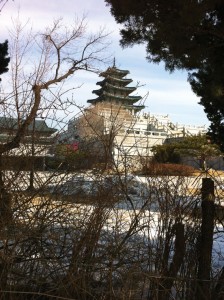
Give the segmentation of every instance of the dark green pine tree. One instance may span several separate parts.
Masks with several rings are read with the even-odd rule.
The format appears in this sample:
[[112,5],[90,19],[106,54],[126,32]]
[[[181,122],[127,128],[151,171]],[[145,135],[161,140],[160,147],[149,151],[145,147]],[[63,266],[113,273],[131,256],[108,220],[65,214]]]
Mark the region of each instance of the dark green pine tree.
[[146,49],[147,59],[151,62],[158,63],[164,61],[166,69],[172,72],[176,69],[185,69],[190,72],[189,77],[189,81],[193,90],[200,98],[199,104],[203,106],[206,114],[211,123],[210,128],[210,133],[214,142],[218,143],[224,151],[224,41],[224,0],[174,0],[170,1],[160,0],[104,0],[110,7],[111,12],[118,24],[122,24],[121,35],[121,46],[128,46],[143,43],[146,45]]
[[176,69],[182,69],[193,70],[198,69],[204,65],[205,60],[210,59],[214,54],[221,53],[220,49],[224,48],[223,44],[224,40],[224,4],[223,0],[206,0],[202,1],[194,0],[174,0],[170,1],[160,0],[105,0],[109,7],[111,12],[118,24],[122,24],[121,35],[121,46],[128,46],[143,43],[146,47],[147,59],[151,62],[159,63],[163,61],[167,70],[172,71]]
[[213,142],[219,145],[222,151],[224,151],[224,73],[220,71],[224,69],[224,60],[219,62],[223,65],[222,67],[213,65],[205,64],[204,68],[202,68],[198,71],[192,73],[189,79],[192,88],[195,94],[201,98],[199,104],[203,105],[206,114],[208,118],[211,123],[208,134],[209,134]]
[[[7,39],[4,43],[0,43],[0,75],[8,71],[8,66],[10,59],[8,56],[8,42]],[[1,77],[0,80],[1,82]]]

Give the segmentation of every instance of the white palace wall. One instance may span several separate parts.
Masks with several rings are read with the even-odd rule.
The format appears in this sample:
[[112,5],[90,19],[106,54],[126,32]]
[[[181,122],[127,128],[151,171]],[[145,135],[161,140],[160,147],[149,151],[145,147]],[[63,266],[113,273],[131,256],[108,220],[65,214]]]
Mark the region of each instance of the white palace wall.
[[153,155],[151,150],[153,146],[163,144],[167,138],[174,138],[192,135],[203,134],[206,132],[205,126],[195,126],[175,124],[171,122],[168,115],[154,115],[147,113],[145,113],[134,115],[129,111],[117,105],[107,104],[103,104],[87,108],[79,117],[69,121],[67,133],[64,133],[69,143],[88,138],[88,134],[92,136],[95,135],[103,140],[106,136],[113,135],[112,157],[117,164],[127,164],[128,160],[132,161],[140,157],[149,157]]

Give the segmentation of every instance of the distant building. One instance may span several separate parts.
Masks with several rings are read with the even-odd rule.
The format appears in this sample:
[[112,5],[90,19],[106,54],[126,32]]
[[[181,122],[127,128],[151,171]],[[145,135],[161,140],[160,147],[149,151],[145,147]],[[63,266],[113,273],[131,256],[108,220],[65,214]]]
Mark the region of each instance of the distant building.
[[[25,169],[29,167],[25,165],[30,163],[30,160],[36,160],[39,165],[39,169],[43,169],[44,159],[48,152],[54,141],[53,135],[57,132],[57,130],[48,126],[44,120],[39,120],[35,119],[28,127],[22,139],[19,147],[11,150],[7,153],[4,153],[3,156],[6,167],[10,169],[16,168],[16,169],[20,168]],[[9,142],[14,138],[18,131],[19,125],[18,120],[14,118],[4,117],[0,117],[0,145]]]
[[80,116],[69,121],[68,130],[61,135],[60,140],[70,144],[77,142],[81,145],[87,145],[87,141],[95,141],[94,148],[92,143],[92,150],[103,155],[110,156],[117,164],[124,164],[133,163],[133,158],[148,157],[152,156],[151,148],[155,145],[163,144],[167,139],[207,133],[205,126],[187,126],[172,123],[167,114],[164,116],[153,115],[142,111],[145,107],[141,102],[142,96],[130,96],[137,88],[128,86],[133,80],[125,77],[130,73],[126,70],[119,70],[115,65],[99,75],[104,79],[96,83],[101,87],[93,92],[97,98],[86,101],[91,104]]

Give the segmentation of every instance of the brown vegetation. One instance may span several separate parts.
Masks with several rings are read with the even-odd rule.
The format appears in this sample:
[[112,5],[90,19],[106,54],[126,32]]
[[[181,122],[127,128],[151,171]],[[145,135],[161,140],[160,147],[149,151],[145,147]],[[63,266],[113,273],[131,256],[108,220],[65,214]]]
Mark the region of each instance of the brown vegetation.
[[197,170],[191,166],[178,164],[171,164],[169,163],[165,164],[153,162],[151,164],[150,162],[147,166],[143,166],[142,173],[145,175],[150,175],[169,176],[192,176]]

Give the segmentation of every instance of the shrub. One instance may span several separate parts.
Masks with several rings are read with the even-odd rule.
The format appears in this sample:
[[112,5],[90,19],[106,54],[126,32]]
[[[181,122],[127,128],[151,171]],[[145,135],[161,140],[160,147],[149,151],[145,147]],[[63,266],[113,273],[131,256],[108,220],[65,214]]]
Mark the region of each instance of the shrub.
[[152,162],[147,165],[143,166],[142,171],[143,174],[146,175],[161,175],[180,176],[190,176],[196,171],[193,167],[185,165],[164,163],[158,163]]

